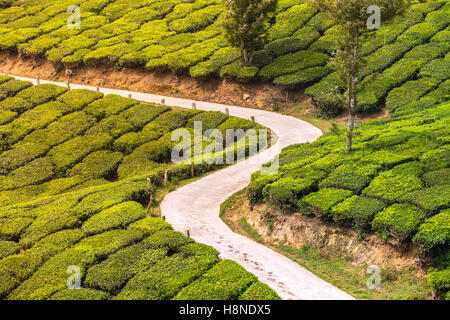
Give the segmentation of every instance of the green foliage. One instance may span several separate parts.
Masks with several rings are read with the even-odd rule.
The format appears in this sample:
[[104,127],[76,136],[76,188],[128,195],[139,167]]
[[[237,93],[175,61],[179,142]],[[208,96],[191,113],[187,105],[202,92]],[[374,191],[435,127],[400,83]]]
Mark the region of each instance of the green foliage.
[[138,230],[142,232],[147,236],[159,231],[172,229],[171,228],[171,227],[168,223],[161,219],[153,217],[147,217],[143,219],[142,219],[131,224],[130,223],[129,229],[134,229]]
[[[122,114],[126,119],[129,122],[137,129],[143,128],[146,124],[152,121],[159,116],[168,111],[171,110],[169,107],[160,106],[158,105],[154,105],[140,104],[129,109],[122,113]],[[171,119],[165,119],[169,121]]]
[[316,10],[312,8],[306,4],[298,4],[300,5],[295,5],[280,13],[276,16],[276,20],[274,25],[269,29],[269,33],[268,37],[270,41],[271,40],[278,39],[291,36],[297,30],[316,13]]
[[9,295],[9,299],[31,299],[36,300],[47,299],[55,293],[66,288],[67,276],[66,270],[69,265],[77,265],[81,270],[83,276],[88,268],[110,254],[117,252],[119,249],[134,243],[142,239],[142,233],[137,231],[119,230],[113,230],[102,234],[86,238],[74,246],[52,257],[36,272],[27,280],[25,281]]
[[91,135],[88,140],[84,136],[79,136],[68,141],[53,148],[49,151],[48,156],[59,172],[63,172],[78,162],[90,153],[104,148],[111,144],[112,140],[111,136],[107,134],[101,134],[97,135]]
[[328,60],[328,56],[325,54],[307,50],[299,51],[295,53],[285,55],[275,59],[274,62],[261,69],[259,75],[265,78],[270,79],[284,75],[297,72],[300,70],[306,69],[311,67],[325,65]]
[[280,178],[280,174],[276,174],[274,175],[259,175],[255,178],[254,179],[252,175],[252,180],[248,186],[246,192],[248,198],[251,202],[255,203],[259,202],[263,200],[263,191],[266,186],[274,182]]
[[281,299],[275,291],[265,284],[260,282],[256,282],[249,287],[239,298],[239,300],[281,300]]
[[436,290],[439,292],[447,292],[450,288],[450,269],[444,269],[446,270],[430,272],[428,275],[428,281],[431,286]]
[[432,78],[421,78],[421,79],[413,81],[408,82],[402,86],[391,91],[386,99],[386,107],[390,110],[395,110],[396,108],[409,103],[417,100],[428,92],[434,88],[439,84],[439,80]]
[[257,66],[247,66],[242,63],[242,61],[236,61],[222,67],[220,70],[220,77],[224,78],[225,77],[229,77],[240,81],[244,83],[249,81],[256,76],[259,70]]
[[82,225],[81,230],[89,235],[97,234],[114,229],[119,228],[123,228],[136,221],[144,218],[146,213],[143,207],[139,203],[135,202],[124,202],[103,211],[95,215],[90,218]]
[[102,119],[109,116],[120,113],[124,110],[129,108],[139,103],[135,100],[127,98],[122,97],[117,95],[112,94],[104,97],[103,99],[95,101],[91,103],[85,108],[85,112],[94,115],[98,119]]
[[421,181],[417,176],[409,174],[404,174],[398,173],[398,174],[393,171],[386,171],[383,172],[371,182],[369,186],[363,190],[363,195],[370,196],[382,199],[390,203],[400,199],[401,197],[410,192],[416,190],[421,189],[423,185]]
[[332,208],[331,213],[335,221],[352,221],[356,229],[360,231],[365,231],[370,230],[370,224],[376,213],[382,210],[385,206],[383,202],[376,199],[359,196],[353,196],[343,201]]
[[80,175],[87,179],[104,178],[109,178],[114,175],[117,168],[122,159],[123,155],[121,153],[108,151],[109,150],[104,150],[91,153],[79,163],[72,168],[68,173],[69,176]]
[[20,247],[16,242],[12,241],[8,241],[0,240],[0,259],[2,259],[6,257],[14,254],[18,252],[20,248]]
[[370,181],[377,174],[380,167],[376,165],[372,165],[370,164],[361,166],[354,164],[344,164],[335,169],[331,175],[320,183],[319,187],[332,187],[351,190],[359,194],[365,186],[366,187]]
[[190,255],[185,252],[181,252],[167,257],[161,260],[152,259],[143,266],[144,271],[135,276],[126,284],[124,288],[115,298],[122,300],[153,300],[157,299],[160,300],[169,299],[173,297],[184,287],[200,276],[214,265],[218,260],[216,254],[196,254]]
[[75,89],[67,92],[57,98],[57,100],[62,102],[69,107],[64,111],[67,113],[81,110],[94,101],[102,98],[103,97],[102,93],[84,89]]
[[52,300],[73,300],[77,301],[90,300],[106,300],[110,297],[107,293],[97,290],[88,289],[84,288],[80,288],[78,289],[64,289],[59,291],[52,295],[49,299]]
[[33,219],[27,218],[12,218],[8,219],[3,219],[0,223],[0,239],[8,241],[17,241],[22,233],[33,221]]
[[160,253],[160,257],[162,258],[168,253],[164,249],[149,250],[142,242],[120,250],[106,259],[106,260],[88,269],[85,281],[85,285],[93,288],[97,288],[108,292],[117,293],[125,283],[135,275],[139,270],[139,264],[144,254],[148,256],[151,254],[155,256]]
[[13,171],[4,179],[2,189],[13,189],[29,185],[39,184],[49,180],[53,177],[54,173],[54,169],[51,163],[48,159],[44,158],[40,158],[35,160],[34,160],[24,166],[17,169]]
[[235,299],[242,295],[246,290],[251,285],[257,281],[257,277],[249,273],[236,263],[230,260],[222,260],[197,280],[180,291],[175,297],[176,300],[222,300]]
[[427,188],[422,188],[422,189],[405,194],[400,200],[411,203],[421,208],[430,213],[437,213],[439,210],[447,208],[450,204],[450,184],[445,184]]
[[434,171],[427,172],[427,173],[423,175],[422,179],[426,186],[430,187],[438,185],[441,185],[450,184],[450,168],[444,168],[446,169],[442,169]]
[[438,246],[442,246],[444,247],[450,243],[450,209],[447,209],[436,215],[432,217],[427,219],[423,224],[421,224],[416,235],[414,236],[413,241],[428,250],[430,250]]
[[189,119],[186,126],[189,127],[194,127],[194,122],[198,121],[201,122],[203,131],[207,131],[208,130],[217,128],[230,117],[228,116],[222,112],[218,111],[209,111],[207,112],[203,112]]
[[48,102],[53,99],[67,91],[67,89],[62,87],[48,84],[41,84],[41,85],[30,87],[20,92],[15,97],[20,98],[30,102],[34,106]]
[[263,189],[263,193],[264,197],[270,205],[276,206],[285,211],[295,210],[297,206],[297,203],[302,196],[305,195],[314,190],[316,183],[315,181],[307,178],[300,179],[296,179],[291,177],[284,177],[268,185]]
[[254,51],[260,49],[264,45],[267,36],[268,22],[271,16],[274,12],[277,4],[277,0],[265,0],[261,1],[249,0],[240,1],[232,0],[225,0],[224,4],[226,8],[225,12],[224,27],[226,31],[226,35],[233,46],[240,48],[242,54],[244,58],[245,63],[249,63],[253,60]]
[[417,230],[419,226],[425,219],[425,213],[414,206],[405,204],[394,204],[375,215],[372,225],[373,229],[379,234],[381,238],[385,239],[390,235],[402,242],[412,236]]
[[324,216],[329,218],[331,215],[331,210],[335,205],[352,196],[352,192],[347,190],[331,188],[323,188],[317,192],[311,193],[305,196],[299,201],[298,206],[303,214],[313,214],[320,217]]

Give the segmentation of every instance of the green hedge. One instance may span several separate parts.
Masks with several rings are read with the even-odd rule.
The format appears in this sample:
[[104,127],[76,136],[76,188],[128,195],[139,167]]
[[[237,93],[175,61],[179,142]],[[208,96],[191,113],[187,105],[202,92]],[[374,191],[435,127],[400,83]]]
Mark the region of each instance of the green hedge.
[[79,136],[70,140],[51,149],[48,154],[49,158],[55,166],[58,172],[63,172],[78,162],[91,152],[94,152],[105,148],[112,143],[112,137],[107,134],[100,134],[98,135],[90,135],[88,140],[85,136]]
[[137,129],[142,129],[145,125],[154,120],[159,116],[171,110],[171,108],[163,106],[158,105],[146,104],[140,104],[129,109],[122,113],[122,114],[127,120],[129,122]]
[[290,211],[297,209],[297,204],[300,198],[305,195],[314,190],[317,184],[314,180],[308,179],[295,179],[291,177],[284,177],[264,187],[263,192],[264,198],[269,204],[277,207],[283,210]]
[[429,78],[422,78],[418,80],[412,81],[406,83],[400,87],[396,88],[391,91],[386,99],[386,107],[390,110],[394,110],[398,107],[402,106],[417,100],[428,92],[435,88],[439,83],[439,79]]
[[420,224],[424,221],[426,217],[425,213],[414,206],[405,204],[395,204],[376,214],[376,215],[372,223],[373,228],[381,238],[385,239],[390,235],[391,235],[400,241],[404,241],[413,235],[417,230]]
[[241,56],[240,50],[236,48],[231,47],[219,48],[212,56],[211,56],[205,61],[201,62],[190,68],[190,75],[195,78],[206,77],[214,74],[218,74],[220,70],[223,66],[231,63],[236,60],[238,60]]
[[61,290],[50,296],[49,300],[73,300],[77,301],[90,300],[107,300],[110,296],[106,293],[98,290],[94,290],[83,288],[78,289],[65,289]]
[[107,95],[102,99],[97,100],[89,104],[84,110],[86,112],[93,115],[98,119],[102,119],[121,112],[139,103],[138,101],[131,99],[122,97],[118,95],[111,94]]
[[425,184],[426,186],[430,187],[440,185],[450,184],[450,168],[444,168],[446,169],[442,169],[434,171],[427,172],[427,173],[423,175],[422,180]]
[[439,292],[447,292],[450,288],[450,269],[444,269],[446,270],[430,272],[427,277],[428,278],[428,282],[433,289],[438,291]]
[[21,98],[14,97],[10,97],[0,102],[0,108],[3,110],[16,111],[14,112],[22,113],[33,108],[33,106],[30,101],[25,100]]
[[95,215],[90,218],[82,225],[81,230],[87,234],[91,235],[100,233],[114,229],[119,228],[123,228],[136,221],[141,219],[145,217],[146,213],[145,209],[139,203],[135,202],[124,202],[103,211]]
[[235,299],[242,295],[246,290],[251,285],[257,281],[257,277],[248,272],[242,267],[235,262],[230,260],[222,260],[197,280],[181,290],[174,298],[176,300],[224,300]]
[[115,298],[121,300],[163,300],[172,298],[183,288],[189,284],[217,263],[217,256],[213,255],[195,255],[189,256],[182,253],[166,257],[156,262],[151,263],[146,270],[138,274],[129,281],[122,290]]
[[129,229],[134,229],[138,230],[142,232],[147,236],[159,231],[166,230],[168,230],[172,228],[168,223],[163,220],[159,218],[151,217],[147,217],[129,225]]
[[447,145],[440,148],[433,150],[431,150],[425,153],[420,157],[420,161],[424,163],[427,169],[432,170],[436,170],[445,168],[449,166],[450,164],[450,149]]
[[245,65],[242,61],[238,60],[224,66],[220,70],[219,74],[222,79],[227,77],[238,80],[244,83],[249,81],[255,77],[258,74],[259,68],[255,66],[249,66]]
[[174,110],[164,113],[155,119],[154,122],[159,125],[169,128],[170,132],[178,128],[184,127],[189,119],[190,118],[196,114],[194,113],[201,112],[199,111],[183,111]]
[[0,240],[0,260],[7,257],[8,256],[10,256],[18,252],[20,248],[20,247],[16,242],[12,241],[8,241]]
[[168,128],[157,124],[152,121],[143,128],[141,132],[130,132],[123,135],[114,141],[114,149],[123,153],[128,154],[142,145],[146,143],[160,138],[169,132]]
[[38,300],[47,299],[55,293],[66,288],[68,275],[66,272],[68,266],[73,265],[79,266],[83,277],[88,268],[106,257],[110,254],[117,252],[120,248],[130,245],[142,239],[143,235],[139,231],[119,230],[113,230],[105,233],[84,239],[73,247],[52,257],[36,272],[31,277],[25,281],[9,295],[9,299],[18,300]]
[[43,128],[62,116],[62,113],[61,109],[65,106],[59,102],[52,101],[38,106],[25,112],[6,126],[0,127],[0,136],[2,136],[5,144],[11,145],[22,139],[28,134],[34,130]]
[[360,231],[366,231],[370,230],[370,224],[376,213],[380,212],[385,206],[383,202],[379,200],[372,198],[368,198],[360,196],[353,196],[343,201],[332,208],[331,213],[335,221],[352,221],[356,229]]
[[239,300],[281,300],[281,299],[276,292],[267,285],[263,283],[259,282],[256,282],[249,287],[239,298]]
[[62,94],[67,91],[67,88],[62,87],[49,84],[41,84],[41,85],[30,87],[20,92],[16,95],[17,98],[21,98],[30,102],[34,106],[48,102],[54,99]]
[[0,85],[0,92],[2,95],[9,96],[9,97],[14,96],[21,91],[32,86],[31,82],[14,79],[12,79],[8,81],[1,84]]
[[311,193],[305,196],[299,201],[298,206],[302,214],[313,214],[319,217],[331,217],[331,210],[334,206],[348,198],[352,196],[352,192],[347,190],[331,188],[323,188],[317,192]]
[[328,60],[328,55],[308,50],[305,50],[294,53],[285,55],[275,59],[272,63],[268,65],[261,69],[259,75],[264,78],[271,79],[284,75],[297,72],[297,71],[316,66],[321,66],[325,65]]
[[423,224],[421,224],[416,235],[414,236],[413,241],[428,250],[430,250],[438,246],[442,246],[444,247],[450,243],[450,210],[448,209],[432,217],[427,219]]
[[319,185],[321,187],[332,187],[351,190],[359,194],[365,186],[366,187],[373,178],[378,172],[380,168],[379,166],[370,164],[368,165],[344,164],[335,169],[331,175],[326,179],[322,181]]
[[4,297],[23,281],[34,273],[40,265],[55,255],[70,247],[82,238],[82,233],[78,230],[64,230],[50,235],[37,242],[33,248],[29,249],[15,255],[11,255],[0,261],[0,274],[3,274],[0,278],[0,297]]
[[229,116],[228,116],[222,112],[218,111],[206,111],[208,112],[203,112],[189,119],[187,123],[187,127],[193,128],[194,126],[194,122],[198,122],[199,120],[202,124],[202,128],[204,132],[205,131],[218,128],[219,126],[229,118]]
[[280,174],[276,174],[274,175],[264,175],[252,176],[252,180],[248,186],[246,192],[248,198],[251,202],[256,203],[262,201],[264,197],[263,196],[263,191],[266,186],[274,182],[280,178]]
[[22,233],[33,221],[33,219],[27,218],[12,218],[8,219],[4,219],[0,220],[0,239],[8,241],[17,241]]
[[2,183],[0,190],[4,190],[13,189],[25,186],[37,184],[45,182],[50,180],[54,175],[54,168],[51,162],[46,158],[38,158],[15,170],[8,174]]
[[62,102],[68,106],[67,110],[64,112],[67,113],[81,110],[91,103],[97,100],[102,99],[103,95],[102,93],[90,90],[82,89],[73,89],[59,96],[57,100]]
[[88,130],[87,129],[86,135],[98,135],[96,134],[106,133],[112,136],[113,138],[117,138],[135,129],[134,128],[133,125],[128,122],[123,116],[119,115],[114,115],[102,120],[97,124]]
[[367,196],[379,198],[389,203],[396,201],[406,194],[412,191],[420,189],[423,187],[421,180],[417,176],[409,174],[397,174],[391,171],[385,171],[378,176],[374,179],[372,181],[368,187],[363,190],[362,194]]
[[122,160],[123,156],[120,152],[114,152],[107,150],[102,150],[90,154],[79,163],[72,168],[68,172],[68,176],[81,175],[87,179],[106,178],[110,178],[114,177],[117,168]]
[[[89,287],[98,289],[115,294],[117,294],[124,285],[130,279],[139,271],[138,267],[142,257],[145,254],[149,255],[149,250],[142,242],[120,250],[106,259],[99,264],[95,265],[87,270],[86,277],[84,284]],[[166,250],[158,249],[151,253],[162,258],[167,254]]]
[[424,188],[406,194],[399,200],[407,202],[418,206],[426,211],[431,214],[436,213],[440,210],[449,207],[450,203],[450,184],[445,184],[428,188]]
[[295,5],[277,15],[275,23],[268,31],[268,39],[271,40],[278,39],[290,36],[297,30],[315,14],[316,10],[306,4],[298,4],[300,5]]

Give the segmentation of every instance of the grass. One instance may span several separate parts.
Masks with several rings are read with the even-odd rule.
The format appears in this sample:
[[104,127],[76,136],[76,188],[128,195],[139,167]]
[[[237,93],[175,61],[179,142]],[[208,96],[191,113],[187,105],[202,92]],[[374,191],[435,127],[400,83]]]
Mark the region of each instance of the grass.
[[248,222],[245,218],[241,218],[239,221],[239,226],[248,234],[254,239],[258,242],[261,242],[262,239],[258,232],[252,229],[252,228]]
[[431,287],[429,286],[425,277],[416,277],[418,270],[413,266],[408,269],[400,271],[381,269],[381,288],[372,290],[367,288],[367,281],[370,275],[367,272],[367,265],[355,265],[348,261],[347,257],[336,257],[332,255],[328,255],[321,250],[307,246],[297,249],[281,244],[275,245],[279,252],[295,261],[326,281],[347,292],[358,299],[369,300],[422,300],[431,298]]
[[[413,266],[401,271],[381,269],[381,289],[371,290],[367,288],[367,280],[369,276],[366,264],[358,265],[352,263],[350,257],[340,256],[324,248],[319,250],[307,245],[297,249],[282,243],[271,243],[250,226],[245,217],[246,205],[245,189],[234,194],[221,204],[221,218],[233,231],[265,245],[296,262],[319,277],[353,296],[357,299],[368,300],[422,300],[431,298],[431,288],[427,282],[426,277],[417,274],[421,272]],[[273,221],[266,217],[266,224],[273,227]]]

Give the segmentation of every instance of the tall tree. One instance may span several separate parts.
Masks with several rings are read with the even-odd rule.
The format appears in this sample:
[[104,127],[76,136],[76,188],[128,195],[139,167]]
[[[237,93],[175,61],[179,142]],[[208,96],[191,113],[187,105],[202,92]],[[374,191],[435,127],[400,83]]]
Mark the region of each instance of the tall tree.
[[340,36],[337,40],[337,48],[336,53],[330,61],[330,66],[337,71],[342,80],[347,84],[349,119],[347,132],[346,153],[350,153],[352,146],[352,140],[357,101],[356,100],[356,88],[359,81],[359,71],[362,65],[362,58],[360,54],[360,42],[361,34],[369,29],[375,29],[380,28],[382,22],[390,19],[405,9],[409,5],[409,0],[309,0],[311,5],[324,12],[333,20],[340,30]]
[[253,58],[254,51],[260,49],[265,42],[270,19],[275,11],[278,0],[223,0],[224,4],[227,7],[224,25],[226,30],[226,33],[232,45],[240,48],[244,58],[245,63],[251,63]]

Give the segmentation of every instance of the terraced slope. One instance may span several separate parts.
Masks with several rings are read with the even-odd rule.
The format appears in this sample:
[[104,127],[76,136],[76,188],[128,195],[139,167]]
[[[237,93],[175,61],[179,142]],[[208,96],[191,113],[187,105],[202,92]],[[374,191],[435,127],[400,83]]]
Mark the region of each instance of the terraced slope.
[[344,154],[345,132],[339,131],[327,134],[313,143],[293,146],[284,149],[280,156],[280,172],[270,176],[255,173],[247,190],[248,198],[254,202],[264,202],[285,212],[296,211],[306,215],[314,215],[327,220],[354,227],[362,234],[375,231],[383,240],[392,237],[401,243],[412,241],[421,251],[429,254],[433,259],[432,265],[444,270],[430,276],[430,282],[433,287],[444,294],[449,289],[450,283],[449,271],[450,225],[450,144],[448,127],[450,123],[450,104],[448,101],[417,112],[415,107],[411,106],[408,114],[370,122],[355,130],[354,149],[350,154]]
[[[239,51],[228,44],[224,37],[221,26],[221,18],[224,9],[220,0],[163,1],[155,0],[138,1],[134,0],[92,0],[84,1],[62,0],[26,0],[13,2],[18,5],[0,10],[0,50],[14,50],[24,57],[45,57],[56,65],[73,68],[81,64],[93,65],[104,64],[122,66],[140,66],[150,70],[171,70],[177,73],[187,73],[196,78],[205,78],[215,76],[236,78],[242,81],[260,78],[282,85],[298,85],[309,87],[306,91],[319,106],[336,104],[335,90],[340,91],[343,85],[326,65],[333,50],[336,28],[323,15],[300,0],[280,0],[269,33],[269,43],[255,55],[254,65],[243,67]],[[424,3],[413,5],[406,13],[380,29],[365,36],[363,51],[367,61],[363,74],[364,79],[360,84],[359,111],[378,110],[385,101],[391,112],[400,105],[396,101],[400,94],[403,106],[424,96],[422,104],[437,103],[434,93],[448,90],[450,2],[446,1],[429,1]],[[81,12],[81,29],[69,29],[65,23],[72,13],[65,13],[69,5],[79,5]],[[401,94],[405,91],[413,92],[408,98]]]
[[[212,299],[279,299],[277,294],[238,264],[229,260],[219,261],[217,251],[211,247],[198,243],[176,231],[162,219],[149,216],[144,207],[148,204],[150,192],[147,179],[151,181],[154,188],[161,185],[166,169],[169,179],[183,179],[191,176],[191,166],[170,164],[171,131],[185,126],[189,129],[194,120],[203,120],[205,124],[223,129],[235,127],[254,127],[253,122],[228,116],[220,112],[205,112],[194,110],[177,110],[164,106],[143,103],[116,95],[103,96],[100,92],[78,89],[71,90],[50,84],[33,85],[28,82],[0,76],[1,149],[0,160],[0,298],[11,299],[173,299],[185,288],[198,282],[208,281],[208,288],[202,290]],[[70,275],[77,267],[80,271],[82,290],[69,290],[66,283]],[[197,175],[217,167],[213,165],[194,165],[194,171]]]

